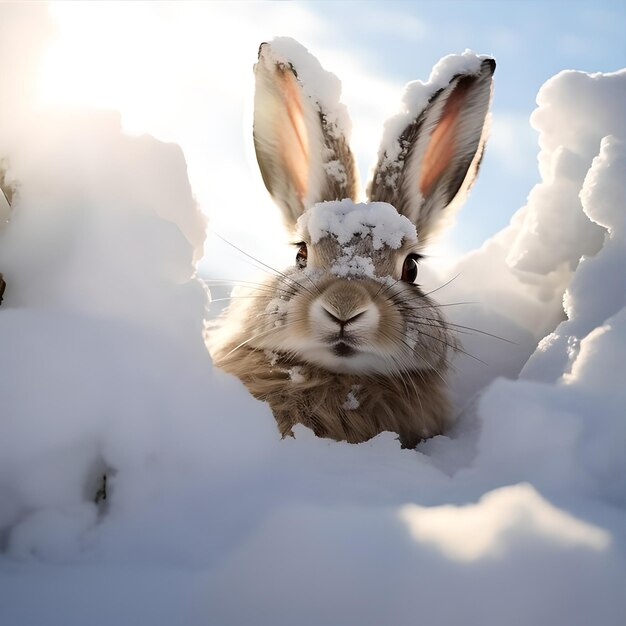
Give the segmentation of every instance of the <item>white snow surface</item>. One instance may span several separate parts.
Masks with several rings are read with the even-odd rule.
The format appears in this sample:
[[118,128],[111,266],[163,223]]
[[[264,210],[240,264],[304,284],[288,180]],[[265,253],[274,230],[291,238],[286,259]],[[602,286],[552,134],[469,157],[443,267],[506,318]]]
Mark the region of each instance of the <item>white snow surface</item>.
[[[451,388],[460,415],[454,431],[407,451],[387,432],[359,446],[322,440],[301,426],[292,438],[280,440],[268,407],[250,397],[237,380],[213,368],[202,340],[208,295],[193,271],[206,228],[193,199],[180,149],[149,138],[123,136],[117,115],[94,111],[47,113],[30,110],[27,90],[10,88],[29,67],[14,25],[0,20],[0,67],[12,67],[0,98],[0,155],[9,159],[11,178],[20,184],[8,223],[0,231],[0,268],[9,284],[0,313],[0,621],[11,626],[53,625],[320,625],[423,624],[621,626],[626,616],[626,386],[623,379],[626,338],[626,254],[623,110],[626,72],[599,76],[565,71],[542,87],[533,121],[540,134],[542,180],[508,227],[441,277],[425,270],[420,280],[433,288],[460,274],[436,294],[444,304],[470,300],[479,304],[447,307],[453,322],[508,338],[513,345],[481,334],[461,334],[465,349],[489,365],[459,355]],[[107,472],[108,500],[96,506],[93,496]],[[566,190],[581,202],[559,202],[559,189]],[[576,114],[588,102],[604,103],[592,113]]]

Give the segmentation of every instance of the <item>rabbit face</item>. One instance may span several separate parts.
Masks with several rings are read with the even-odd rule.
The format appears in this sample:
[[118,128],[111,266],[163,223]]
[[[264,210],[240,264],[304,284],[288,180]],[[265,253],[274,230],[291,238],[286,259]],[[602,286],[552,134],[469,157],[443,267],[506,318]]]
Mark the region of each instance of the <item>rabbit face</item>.
[[302,240],[295,266],[286,275],[293,289],[270,301],[264,312],[277,331],[267,338],[267,349],[295,354],[299,359],[338,373],[349,372],[393,374],[410,363],[410,369],[436,367],[445,356],[446,344],[453,345],[433,302],[414,283],[415,273],[406,269],[412,269],[419,259],[415,226],[385,203],[360,204],[344,201],[340,203],[321,203],[308,210],[298,224],[298,232]]

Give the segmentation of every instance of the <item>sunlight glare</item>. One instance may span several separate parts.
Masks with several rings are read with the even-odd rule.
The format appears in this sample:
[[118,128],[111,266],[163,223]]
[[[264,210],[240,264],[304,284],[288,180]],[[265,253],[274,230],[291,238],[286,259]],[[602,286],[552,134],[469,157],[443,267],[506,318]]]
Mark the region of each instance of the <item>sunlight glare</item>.
[[[317,55],[323,65],[343,79],[343,98],[353,118],[353,144],[363,188],[376,156],[385,118],[397,109],[402,86],[368,72],[363,59],[336,48],[324,35],[328,25],[303,6],[245,4],[246,19],[242,19],[242,6],[238,3],[135,3],[98,1],[86,3],[51,2],[49,11],[57,24],[57,35],[44,56],[39,84],[39,100],[44,106],[105,108],[120,111],[123,130],[131,134],[149,133],[160,140],[179,144],[184,151],[193,192],[203,212],[209,217],[211,228],[243,249],[278,267],[284,261],[287,237],[278,214],[263,185],[255,159],[252,138],[253,65],[259,44],[281,34],[295,37]],[[222,267],[223,254],[212,249],[216,239],[210,237],[203,266]],[[240,266],[242,277],[251,273],[248,264],[236,261],[228,266]]]

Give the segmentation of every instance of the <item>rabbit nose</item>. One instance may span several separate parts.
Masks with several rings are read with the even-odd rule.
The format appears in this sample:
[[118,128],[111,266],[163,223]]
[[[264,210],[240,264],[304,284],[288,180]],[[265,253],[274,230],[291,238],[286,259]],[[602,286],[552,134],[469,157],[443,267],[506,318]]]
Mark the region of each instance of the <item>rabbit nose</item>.
[[321,302],[321,306],[328,318],[335,322],[343,329],[347,325],[354,322],[365,314],[365,311],[361,311],[356,313],[352,315],[346,319],[344,315],[338,314],[336,310],[331,311],[328,306]]
[[364,317],[369,317],[365,314],[371,309],[373,304],[370,296],[366,288],[355,281],[346,281],[333,281],[324,291],[318,301],[323,316],[339,325],[342,330],[347,326]]

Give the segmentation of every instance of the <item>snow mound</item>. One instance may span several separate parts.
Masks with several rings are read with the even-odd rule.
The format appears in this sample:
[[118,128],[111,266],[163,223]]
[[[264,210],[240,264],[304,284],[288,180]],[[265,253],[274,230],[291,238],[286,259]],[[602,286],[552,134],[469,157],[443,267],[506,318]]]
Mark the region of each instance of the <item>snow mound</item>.
[[201,328],[203,318],[196,311],[206,299],[203,286],[192,278],[203,248],[205,221],[193,199],[186,175],[186,163],[178,146],[162,143],[148,136],[132,138],[122,134],[117,113],[38,114],[30,116],[8,136],[0,137],[0,153],[7,155],[8,175],[18,184],[9,226],[1,235],[0,262],[8,284],[6,305],[14,307],[62,308],[102,317],[132,318],[138,323],[173,329],[188,323]]
[[[599,150],[601,139],[610,135],[620,138],[626,137],[626,121],[623,114],[623,103],[626,96],[626,70],[609,74],[590,74],[572,71],[562,72],[545,83],[537,97],[538,108],[531,117],[531,123],[539,132],[539,167],[543,182],[532,189],[526,209],[519,219],[524,221],[509,254],[508,264],[521,270],[545,274],[562,264],[574,269],[582,256],[595,254],[603,244],[604,230],[591,221],[583,210],[579,196],[582,181]],[[556,230],[561,234],[558,238],[553,237]]]
[[[599,320],[607,320],[626,306],[626,250],[624,243],[626,236],[625,220],[626,206],[626,188],[619,182],[620,174],[626,172],[626,153],[624,142],[612,136],[608,136],[602,139],[599,153],[594,159],[584,181],[580,194],[584,214],[604,230],[603,248],[594,256],[583,256],[577,271],[564,294],[564,308],[568,319],[542,340],[536,352],[526,364],[522,373],[524,378],[553,382],[561,375],[569,372],[579,353],[581,340],[597,326]],[[612,283],[616,288],[607,290],[607,285]]]

